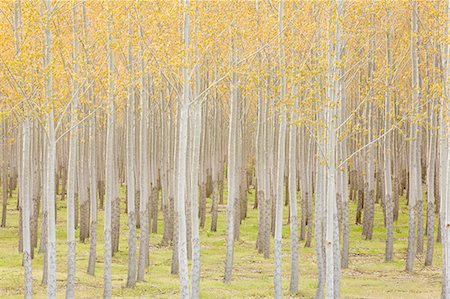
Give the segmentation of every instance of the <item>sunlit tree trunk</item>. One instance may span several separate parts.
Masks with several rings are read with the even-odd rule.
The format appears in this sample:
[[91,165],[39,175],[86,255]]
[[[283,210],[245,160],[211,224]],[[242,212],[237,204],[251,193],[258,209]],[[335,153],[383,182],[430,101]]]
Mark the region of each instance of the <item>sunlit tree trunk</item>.
[[[448,117],[450,114],[449,104],[450,90],[448,82],[450,78],[450,46],[448,42],[443,44],[444,70],[444,91],[443,89],[444,95],[441,99],[440,132],[439,130],[440,142],[440,174],[441,214],[442,235],[443,255],[443,272],[442,291],[441,298],[448,298],[450,295],[450,213],[450,186],[449,182],[450,178],[450,143]],[[450,0],[447,0],[446,7],[447,22],[445,28],[445,37],[450,33]]]
[[[280,46],[280,58],[281,80],[281,87],[280,85],[281,92],[279,100],[281,105],[280,118],[280,126],[278,138],[278,148],[277,171],[276,200],[275,232],[274,241],[274,287],[275,291],[274,298],[282,298],[282,227],[283,207],[284,175],[285,160],[286,132],[287,123],[286,116],[286,108],[284,102],[286,95],[285,57],[284,49],[283,26],[284,2],[285,1],[281,0],[279,8],[279,24]],[[294,167],[295,164],[290,164]]]
[[[325,230],[324,226],[325,222],[325,213],[326,209],[325,205],[326,193],[326,166],[323,162],[323,149],[326,142],[322,139],[318,141],[316,153],[319,160],[314,166],[316,175],[315,182],[315,218],[314,231],[318,273],[317,278],[317,287],[315,297],[317,299],[323,298],[325,286]],[[319,101],[324,102],[324,93],[320,91],[323,89],[323,84],[319,75],[313,77],[313,81],[318,88],[313,93],[321,100]],[[319,20],[319,7],[314,4],[313,9],[314,18],[317,23]],[[323,117],[323,111],[317,109],[316,118],[321,120]],[[319,126],[316,127],[319,134],[324,135],[324,130]],[[321,27],[318,30],[320,34]],[[314,57],[318,54],[314,53]]]
[[[290,223],[291,245],[291,266],[290,287],[290,291],[294,293],[298,292],[299,266],[298,247],[298,226],[297,203],[297,180],[296,173],[297,171],[296,166],[298,161],[296,156],[297,140],[296,124],[290,124],[289,128],[289,181],[288,185],[289,191],[289,201]],[[291,114],[291,122],[294,122],[296,115],[295,110],[299,109],[297,103],[298,99],[295,99],[295,105],[294,110]],[[311,227],[311,224],[307,225]]]
[[8,166],[8,150],[7,139],[8,141],[7,134],[8,123],[5,119],[2,124],[2,140],[0,140],[2,155],[2,170],[3,168],[1,180],[2,184],[2,210],[1,227],[6,227],[7,208],[8,192],[8,170],[7,172]]
[[177,167],[177,192],[176,199],[177,203],[178,231],[178,255],[179,267],[180,289],[180,298],[188,298],[189,294],[189,285],[187,253],[186,213],[185,206],[187,195],[187,162],[188,136],[189,114],[189,106],[191,91],[189,79],[189,75],[190,71],[188,67],[189,57],[188,51],[190,46],[190,4],[189,0],[184,0],[184,13],[183,36],[185,55],[184,59],[185,65],[182,70],[183,76],[183,84],[182,97],[179,101],[180,109],[179,125]]
[[[318,272],[317,279],[318,280],[315,299],[323,298],[324,294],[325,282],[325,244],[324,236],[325,232],[324,225],[325,221],[324,220],[324,214],[326,210],[325,206],[326,188],[326,177],[325,179],[326,171],[325,166],[320,163],[316,163],[316,175],[315,198],[315,226],[314,224],[315,232],[314,230],[315,240]],[[320,146],[324,145],[324,141],[320,141]]]
[[[48,281],[48,257],[47,253],[48,243],[48,223],[47,200],[48,196],[47,181],[47,174],[48,170],[47,167],[48,163],[45,163],[42,172],[42,208],[41,229],[39,249],[39,253],[43,253],[43,271],[41,285],[47,285]],[[46,138],[42,138],[43,136],[39,139],[43,141],[41,142],[42,149],[41,154],[39,158],[43,161],[46,161],[48,158],[47,152],[48,147]],[[43,133],[45,131],[42,129]]]
[[[434,249],[434,234],[435,230],[434,225],[435,225],[434,221],[436,209],[435,202],[436,200],[436,205],[439,205],[439,191],[436,185],[438,178],[436,174],[437,162],[437,158],[438,142],[437,138],[438,118],[438,114],[436,114],[437,95],[433,92],[427,96],[432,98],[428,110],[428,116],[430,119],[430,126],[428,130],[427,151],[427,171],[426,175],[427,193],[427,222],[426,226],[427,244],[425,263],[426,267],[432,265]],[[437,44],[436,36],[433,36],[433,46],[436,52],[432,56],[432,81],[433,83],[439,79],[439,57],[438,55],[439,51]],[[435,23],[437,32],[432,35],[438,32],[437,28],[439,28],[438,20],[436,19]],[[439,3],[435,1],[434,8],[438,10]],[[441,225],[438,222],[438,227]]]
[[[190,150],[191,157],[190,162],[191,162],[190,169],[190,183],[191,211],[191,215],[189,215],[192,219],[192,265],[191,298],[199,298],[200,268],[200,246],[199,223],[199,187],[200,157],[200,144],[202,116],[201,105],[200,99],[195,99],[193,103],[190,106],[190,115],[189,119],[191,126],[190,134],[189,134],[192,144]],[[195,92],[198,97],[200,86],[197,82]],[[199,70],[195,70],[196,76],[200,77]],[[200,79],[197,77],[196,82]]]
[[[226,283],[231,283],[234,251],[235,229],[235,214],[234,210],[235,206],[235,199],[237,198],[238,190],[238,185],[236,180],[237,174],[237,149],[238,107],[238,76],[235,69],[235,64],[237,60],[236,53],[236,46],[233,38],[231,42],[231,59],[230,63],[232,70],[230,88],[230,105],[231,109],[230,114],[230,121],[228,139],[227,171],[228,185],[227,217],[226,250],[226,255],[224,281]],[[232,27],[236,26],[233,22]]]
[[[368,128],[367,127],[368,133],[367,141],[368,143],[366,157],[366,177],[364,201],[364,212],[363,233],[367,240],[372,240],[374,220],[375,204],[375,190],[376,186],[375,181],[375,160],[377,148],[373,143],[373,140],[375,136],[375,120],[376,116],[374,100],[375,101],[373,89],[375,73],[375,37],[371,37],[368,61],[368,97],[369,97],[367,106]],[[375,32],[375,23],[374,25],[375,12],[373,12],[371,16],[371,32]],[[375,3],[373,0],[370,5],[373,7]]]
[[31,139],[30,126],[30,120],[27,118],[22,121],[22,167],[21,176],[22,174],[21,183],[21,195],[22,217],[22,235],[23,243],[22,247],[23,253],[24,279],[24,298],[32,298],[32,273],[31,254],[30,223],[31,187],[29,183],[31,175],[30,170]]
[[134,92],[135,86],[133,69],[132,38],[133,32],[131,18],[131,6],[128,12],[129,31],[128,32],[128,66],[127,66],[129,74],[128,99],[126,114],[127,114],[126,155],[127,153],[126,165],[126,177],[127,187],[126,191],[127,199],[128,227],[128,267],[127,286],[130,287],[134,286],[136,282],[136,231],[135,208],[135,173],[134,169],[135,159],[135,124],[134,119],[135,97]]
[[140,168],[139,172],[140,176],[140,202],[139,206],[140,212],[140,232],[139,255],[137,281],[144,281],[145,269],[147,265],[147,260],[149,248],[149,241],[148,204],[149,193],[148,180],[148,116],[148,101],[149,99],[146,93],[145,87],[147,86],[145,78],[144,60],[143,31],[142,25],[139,29],[140,39],[140,47],[141,47],[139,60],[141,75],[140,73],[141,85],[140,98],[141,104],[140,127],[139,131],[140,137],[139,154]]
[[[386,236],[385,259],[387,261],[391,261],[393,257],[394,226],[393,211],[392,177],[391,166],[391,134],[386,134],[384,138],[384,174],[386,217]],[[388,11],[388,26],[386,34],[386,61],[388,74],[386,77],[385,104],[385,121],[384,125],[386,133],[390,129],[391,125],[390,121],[391,113],[390,105],[391,101],[391,75],[392,69],[391,46],[392,28],[390,22],[391,22],[392,14],[390,8],[386,8]]]
[[[202,157],[200,157],[201,152],[202,122],[202,103],[199,97],[201,88],[200,81],[200,66],[196,64],[194,72],[195,79],[194,92],[195,97],[189,108],[190,109],[189,114],[190,132],[189,137],[191,143],[190,152],[191,157],[190,159],[191,165],[188,166],[189,171],[186,173],[190,173],[190,186],[191,210],[191,214],[186,216],[191,217],[192,231],[192,258],[191,281],[191,298],[199,298],[200,272],[200,243],[199,220],[199,179],[201,167],[200,165]],[[195,54],[198,55],[196,41],[195,43]],[[195,25],[195,32],[197,32],[198,27]],[[204,150],[201,154],[205,155]]]
[[[220,158],[220,146],[219,142],[222,135],[220,131],[221,130],[219,120],[219,108],[217,103],[213,103],[214,117],[215,121],[213,125],[214,127],[213,131],[212,144],[212,182],[213,186],[212,195],[211,220],[211,231],[217,231],[218,212],[219,198],[219,173],[220,168],[219,164]],[[217,99],[217,90],[215,93],[216,97],[213,99]]]
[[421,196],[421,183],[418,178],[418,136],[418,130],[417,120],[414,119],[418,112],[419,100],[418,63],[417,45],[418,43],[418,27],[417,4],[416,0],[412,0],[411,42],[412,83],[412,92],[411,107],[413,118],[411,121],[411,128],[410,135],[411,139],[410,144],[409,171],[409,191],[408,214],[409,218],[408,223],[408,244],[406,266],[406,270],[409,272],[413,271],[413,266],[415,253],[415,249],[414,245],[415,241],[415,228],[416,224],[415,215],[416,204],[419,196]]
[[74,128],[77,122],[79,96],[78,93],[78,81],[77,77],[78,73],[77,52],[78,43],[77,28],[77,7],[74,2],[72,9],[73,44],[72,51],[73,70],[75,75],[72,79],[72,97],[71,108],[70,129],[71,127],[70,138],[68,166],[67,201],[67,239],[68,251],[66,297],[70,298],[74,297],[75,279],[75,269],[76,265],[75,260],[76,243],[75,238],[75,196],[77,168],[78,129]]
[[[332,33],[329,31],[328,73],[328,80],[327,97],[330,102],[325,112],[326,136],[326,145],[325,154],[327,166],[326,171],[326,227],[325,234],[326,276],[326,294],[327,298],[340,298],[339,285],[340,269],[339,265],[340,260],[339,249],[339,232],[337,214],[336,181],[337,183],[336,168],[336,155],[338,151],[336,131],[337,127],[337,112],[339,103],[337,102],[336,91],[338,75],[336,63],[336,53],[333,53],[333,44]],[[337,10],[342,10],[343,1],[339,0],[335,3]],[[336,43],[340,42],[337,39],[339,35],[334,37]],[[331,15],[334,8],[330,8]]]
[[[342,230],[342,252],[337,259],[338,263],[341,261],[341,268],[348,268],[349,250],[349,237],[350,232],[349,225],[349,206],[348,208],[349,192],[348,163],[346,162],[347,156],[347,143],[345,137],[341,142],[338,149],[339,157],[339,161],[342,163],[337,171],[337,181],[339,193],[342,200],[342,218],[341,222]],[[337,8],[336,39],[335,60],[336,68],[336,79],[335,86],[336,100],[339,105],[338,109],[340,122],[346,121],[346,99],[343,60],[343,31],[344,5],[344,1],[339,1]],[[339,252],[339,249],[335,249],[335,252]]]
[[46,170],[46,181],[45,186],[47,190],[45,191],[46,196],[47,224],[47,246],[46,250],[47,258],[47,298],[56,298],[56,234],[55,199],[55,186],[56,154],[56,143],[54,122],[53,101],[53,81],[51,69],[52,61],[52,33],[50,28],[51,24],[51,16],[53,12],[52,4],[49,0],[45,2],[46,11],[45,36],[45,58],[44,63],[46,71],[45,82],[45,96],[48,104],[52,106],[52,108],[47,117],[47,132],[48,136],[46,153],[47,157]]
[[[24,272],[23,285],[23,294],[24,298],[32,298],[33,293],[32,272],[32,250],[30,224],[32,188],[31,184],[32,180],[31,165],[32,147],[31,122],[29,112],[24,117],[21,127],[21,159],[19,159],[20,178],[18,199],[18,203],[20,207],[19,230],[19,250],[23,255],[22,263]],[[13,27],[15,46],[15,59],[20,59],[21,49],[21,7],[21,0],[16,0],[14,7],[14,20]]]
[[105,196],[104,229],[104,285],[103,298],[112,298],[112,240],[111,242],[112,232],[111,220],[112,214],[112,202],[114,199],[114,184],[115,180],[114,175],[114,133],[115,111],[115,98],[114,94],[115,90],[114,73],[114,66],[112,44],[113,18],[112,7],[112,3],[107,2],[107,44],[108,66],[108,106],[106,136],[106,154],[105,189],[106,193]]
[[[97,177],[96,154],[96,120],[95,107],[91,107],[91,111],[92,115],[88,122],[89,129],[88,148],[88,165],[89,185],[90,220],[90,246],[87,273],[94,276],[96,260],[96,248],[97,236],[96,232],[97,218]],[[86,81],[87,95],[89,102],[93,102],[93,86],[94,82],[91,76],[91,62],[88,49],[85,49],[86,58],[85,59],[87,67],[86,73],[87,83]],[[86,39],[89,39],[87,14],[86,7],[86,1],[83,0],[82,4],[83,24],[84,35]]]
[[[20,60],[21,50],[21,40],[22,36],[21,27],[22,26],[21,22],[22,17],[21,6],[21,0],[16,0],[14,4],[14,21],[13,25],[14,41],[15,50],[14,57],[16,60]],[[19,233],[18,251],[22,253],[23,251],[23,213],[21,205],[21,201],[22,191],[20,187],[17,197],[17,203],[16,207],[19,212],[18,235]],[[10,169],[17,166],[19,183],[20,186],[21,182],[22,158],[21,146],[23,143],[19,133],[23,129],[19,128],[18,130],[18,141],[15,148],[11,145],[11,151],[16,150],[21,153],[18,155],[17,162],[13,159],[10,160]],[[9,196],[12,197],[13,191],[16,187],[12,179],[11,179],[9,183]]]

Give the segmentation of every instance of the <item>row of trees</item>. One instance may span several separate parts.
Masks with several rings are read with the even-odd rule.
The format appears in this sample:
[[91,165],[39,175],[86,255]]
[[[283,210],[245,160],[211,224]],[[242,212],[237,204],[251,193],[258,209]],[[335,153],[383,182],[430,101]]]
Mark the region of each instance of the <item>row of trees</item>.
[[[76,229],[81,242],[90,242],[88,274],[95,274],[97,207],[104,210],[104,298],[112,297],[111,277],[112,257],[119,249],[120,215],[126,212],[128,221],[128,288],[143,280],[149,263],[149,234],[157,231],[158,215],[162,213],[164,234],[160,244],[173,247],[171,272],[180,274],[180,297],[198,298],[200,281],[200,227],[206,227],[206,198],[212,198],[210,231],[217,231],[218,206],[226,202],[227,231],[224,283],[232,282],[234,244],[248,209],[247,192],[255,188],[254,208],[258,208],[258,252],[270,259],[271,236],[274,240],[274,297],[282,298],[282,241],[283,209],[289,209],[291,256],[290,292],[298,292],[299,241],[316,246],[318,282],[316,297],[340,298],[340,269],[349,266],[349,221],[363,225],[363,237],[372,240],[375,204],[382,205],[386,230],[385,261],[394,259],[394,226],[399,214],[399,198],[405,194],[408,201],[409,230],[406,271],[413,271],[415,258],[426,250],[425,265],[433,264],[435,226],[444,250],[442,297],[450,295],[450,220],[449,89],[448,78],[450,73],[448,40],[450,1],[354,1],[306,2],[302,1],[208,2],[100,2],[43,0],[40,5],[18,0],[1,3],[3,42],[0,79],[2,139],[2,227],[7,226],[6,200],[18,188],[17,207],[20,211],[19,248],[23,255],[25,297],[32,297],[32,260],[35,248],[45,256],[43,281],[48,287],[48,298],[56,298],[56,217],[66,217],[68,247],[66,297],[75,297]],[[56,215],[57,200],[67,200],[67,215]],[[349,215],[349,199],[358,202],[356,216]],[[126,199],[120,198],[119,188],[126,185]],[[126,211],[120,209],[120,200],[126,200]],[[188,259],[193,262],[189,275]]]

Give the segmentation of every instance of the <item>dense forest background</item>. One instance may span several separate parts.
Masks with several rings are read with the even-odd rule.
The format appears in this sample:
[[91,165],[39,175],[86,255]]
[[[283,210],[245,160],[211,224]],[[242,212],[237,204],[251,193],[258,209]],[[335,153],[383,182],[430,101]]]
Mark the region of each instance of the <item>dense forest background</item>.
[[2,199],[0,273],[0,295],[32,297],[87,297],[138,296],[195,298],[204,297],[343,297],[450,298],[450,151],[449,50],[450,0],[272,1],[157,1],[13,0],[0,2],[0,164]]

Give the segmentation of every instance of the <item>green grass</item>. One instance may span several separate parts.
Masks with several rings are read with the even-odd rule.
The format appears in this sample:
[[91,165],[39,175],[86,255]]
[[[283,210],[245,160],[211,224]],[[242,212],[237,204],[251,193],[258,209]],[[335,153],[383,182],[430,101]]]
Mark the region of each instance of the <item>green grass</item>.
[[[423,267],[424,257],[420,256],[415,260],[414,272],[408,273],[404,270],[407,244],[407,208],[402,200],[399,220],[395,224],[394,261],[388,263],[384,262],[385,233],[381,207],[376,205],[375,225],[372,241],[366,241],[361,235],[362,227],[354,224],[356,204],[350,201],[350,259],[349,268],[342,271],[341,294],[343,298],[438,298],[440,294],[441,276],[441,247],[438,243],[435,247],[434,265],[430,267]],[[208,214],[205,229],[201,229],[201,298],[273,298],[273,255],[268,259],[264,259],[255,249],[257,230],[257,211],[252,209],[254,194],[250,194],[248,216],[241,226],[240,241],[236,242],[232,283],[227,285],[222,282],[225,256],[225,206],[220,206],[218,228],[218,232],[211,232],[209,229],[211,220]],[[147,270],[145,282],[140,282],[133,288],[125,288],[127,273],[127,216],[121,213],[121,231],[119,252],[113,257],[112,283],[114,297],[178,298],[178,275],[170,275],[171,257],[171,248],[159,246],[162,236],[162,213],[159,213],[158,234],[151,234],[150,265]],[[0,228],[0,298],[22,298],[23,271],[21,264],[22,257],[18,250],[18,212],[15,208],[16,198],[10,198],[8,202],[7,228]],[[303,241],[300,245],[300,290],[298,294],[289,294],[290,251],[289,226],[286,222],[288,212],[285,208],[283,234],[283,285],[285,297],[311,298],[315,295],[317,270],[314,243],[311,248],[305,248]],[[95,276],[86,275],[89,251],[89,243],[77,243],[76,298],[95,298],[103,296],[103,211],[100,210],[97,230],[98,238]],[[65,297],[65,287],[67,255],[66,236],[66,204],[58,199],[57,240],[57,278],[58,298]],[[43,261],[42,254],[36,254],[33,263],[33,290],[35,298],[46,298],[46,287],[41,285]]]

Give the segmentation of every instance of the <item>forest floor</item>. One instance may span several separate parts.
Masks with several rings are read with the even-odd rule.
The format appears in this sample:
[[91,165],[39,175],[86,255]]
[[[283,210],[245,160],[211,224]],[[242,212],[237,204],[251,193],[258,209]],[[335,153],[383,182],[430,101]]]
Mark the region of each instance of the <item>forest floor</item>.
[[[362,226],[354,224],[356,204],[350,201],[350,257],[349,268],[342,271],[341,298],[439,298],[441,289],[441,245],[435,244],[434,265],[430,267],[424,267],[424,257],[420,256],[415,260],[414,271],[410,273],[405,272],[405,260],[407,245],[407,208],[404,198],[400,206],[400,218],[395,224],[394,261],[384,263],[385,232],[381,207],[377,204],[373,240],[367,242],[361,234]],[[231,284],[226,285],[222,282],[224,269],[226,224],[225,217],[225,206],[220,206],[218,232],[210,232],[210,215],[208,214],[205,229],[201,229],[201,298],[273,298],[273,255],[267,260],[255,250],[257,231],[257,210],[252,209],[255,194],[249,194],[248,218],[242,222],[239,241],[235,243],[233,279]],[[162,213],[159,213],[159,221],[158,234],[151,234],[150,265],[145,276],[146,282],[140,282],[133,288],[125,288],[127,273],[127,216],[122,213],[119,251],[113,258],[112,280],[114,297],[178,298],[179,276],[170,274],[172,252],[170,247],[159,247],[162,237]],[[15,209],[16,199],[11,197],[8,203],[7,228],[0,228],[0,298],[22,298],[23,270],[21,266],[22,256],[18,251],[18,226],[19,212]],[[314,241],[311,248],[304,248],[304,241],[300,245],[300,281],[298,294],[289,294],[290,249],[289,226],[287,222],[288,209],[286,207],[283,222],[283,288],[285,298],[313,298],[317,283],[317,273]],[[94,277],[86,274],[89,251],[89,240],[85,243],[77,242],[76,298],[100,298],[103,292],[103,211],[99,211],[97,231],[97,262]],[[67,261],[66,230],[66,202],[58,200],[57,237],[57,276],[58,298],[64,298]],[[46,298],[46,287],[41,285],[43,262],[43,256],[36,253],[33,262],[33,291],[36,298]],[[208,207],[212,203],[208,200]]]

